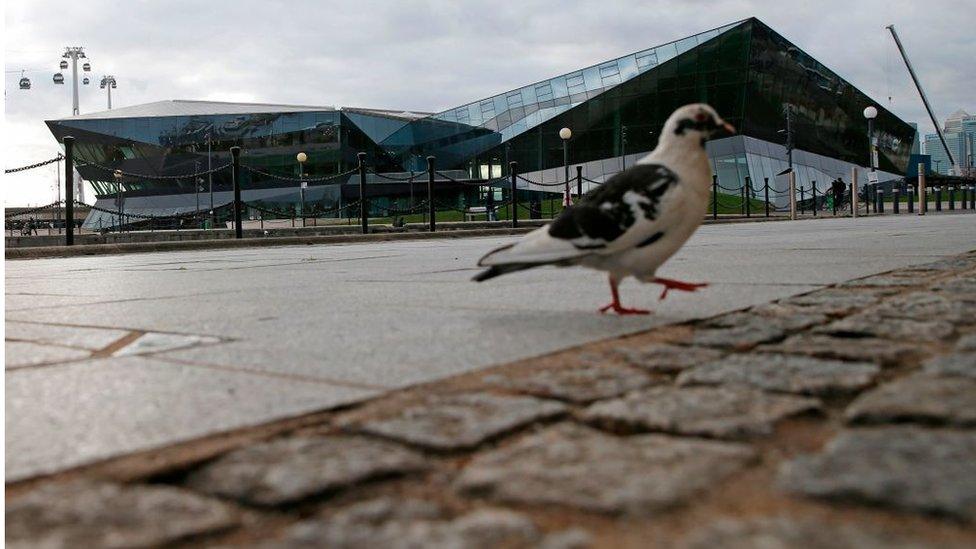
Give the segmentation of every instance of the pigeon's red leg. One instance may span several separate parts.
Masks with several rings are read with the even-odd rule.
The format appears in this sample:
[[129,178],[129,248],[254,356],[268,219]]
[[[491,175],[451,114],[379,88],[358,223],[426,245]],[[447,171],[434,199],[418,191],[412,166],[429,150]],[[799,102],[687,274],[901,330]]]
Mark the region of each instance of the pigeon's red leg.
[[695,292],[700,288],[707,287],[708,283],[692,283],[671,279],[656,277],[652,281],[665,286],[659,298],[662,301],[667,295],[668,291],[672,289],[689,292]]
[[599,313],[605,313],[610,310],[619,315],[629,315],[633,314],[640,315],[645,315],[650,314],[650,310],[645,310],[633,308],[625,308],[620,303],[617,281],[616,281],[611,274],[608,278],[612,295],[612,302],[609,304],[599,309]]

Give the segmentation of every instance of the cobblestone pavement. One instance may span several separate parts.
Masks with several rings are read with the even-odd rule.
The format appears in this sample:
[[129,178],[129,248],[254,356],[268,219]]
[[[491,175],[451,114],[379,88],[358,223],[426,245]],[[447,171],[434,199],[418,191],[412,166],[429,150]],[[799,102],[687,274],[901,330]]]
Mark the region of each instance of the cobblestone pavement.
[[7,486],[6,539],[9,547],[151,546],[362,547],[848,547],[974,547],[976,537],[976,251],[939,261],[855,280],[708,319],[672,325],[393,392],[360,404],[129,456]]

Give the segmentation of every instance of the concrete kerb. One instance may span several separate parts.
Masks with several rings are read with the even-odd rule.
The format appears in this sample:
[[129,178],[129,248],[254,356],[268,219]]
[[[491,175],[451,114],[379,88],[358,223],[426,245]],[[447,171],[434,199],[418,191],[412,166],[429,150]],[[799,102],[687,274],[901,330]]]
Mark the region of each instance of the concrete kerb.
[[515,229],[510,228],[500,229],[457,230],[432,233],[404,232],[400,233],[373,233],[365,235],[320,235],[234,239],[146,242],[68,246],[51,246],[5,249],[5,259],[36,259],[43,258],[172,251],[303,245],[360,243],[406,240],[417,240],[514,235],[527,233],[535,228],[528,227]]
[[[417,240],[518,235],[530,232],[543,224],[534,220],[531,226],[515,228],[507,227],[470,229],[453,228],[432,233],[412,231],[397,232],[385,227],[381,230],[367,234],[308,235],[257,237],[238,239],[226,238],[210,239],[93,244],[69,246],[44,246],[5,248],[5,260],[122,254],[194,250],[305,245],[362,243],[407,240]],[[774,217],[739,217],[714,220],[706,219],[703,224],[745,223],[789,220],[784,216]]]

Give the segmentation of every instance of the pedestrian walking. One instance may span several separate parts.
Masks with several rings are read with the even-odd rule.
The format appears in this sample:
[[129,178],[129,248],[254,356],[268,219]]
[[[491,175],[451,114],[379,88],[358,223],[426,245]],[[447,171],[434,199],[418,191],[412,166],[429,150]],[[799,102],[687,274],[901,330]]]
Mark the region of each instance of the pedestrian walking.
[[841,178],[838,178],[833,181],[832,186],[833,203],[836,208],[841,208],[844,204],[844,198],[846,186]]

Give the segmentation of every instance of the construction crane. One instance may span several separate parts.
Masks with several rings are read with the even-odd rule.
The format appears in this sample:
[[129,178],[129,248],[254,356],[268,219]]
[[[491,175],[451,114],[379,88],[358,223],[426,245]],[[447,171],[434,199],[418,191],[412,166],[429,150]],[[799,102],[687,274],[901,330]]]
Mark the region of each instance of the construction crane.
[[949,171],[951,176],[956,174],[956,165],[955,160],[948,146],[943,131],[936,118],[917,76],[893,25],[888,25],[887,28],[890,32],[903,59],[913,81],[919,93],[925,107],[936,130],[950,163]]

